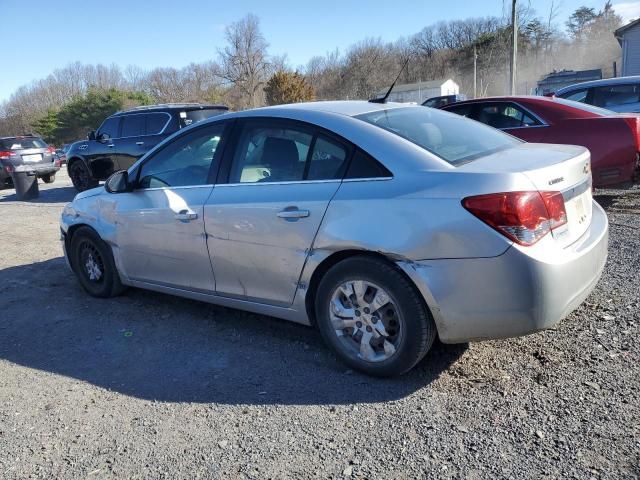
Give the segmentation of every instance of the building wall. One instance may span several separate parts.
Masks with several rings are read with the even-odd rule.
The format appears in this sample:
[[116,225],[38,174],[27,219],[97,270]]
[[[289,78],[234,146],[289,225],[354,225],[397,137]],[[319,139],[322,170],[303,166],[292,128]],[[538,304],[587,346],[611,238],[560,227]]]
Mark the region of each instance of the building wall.
[[640,75],[640,25],[637,25],[624,32],[623,39],[623,52],[622,56],[623,62],[621,76]]

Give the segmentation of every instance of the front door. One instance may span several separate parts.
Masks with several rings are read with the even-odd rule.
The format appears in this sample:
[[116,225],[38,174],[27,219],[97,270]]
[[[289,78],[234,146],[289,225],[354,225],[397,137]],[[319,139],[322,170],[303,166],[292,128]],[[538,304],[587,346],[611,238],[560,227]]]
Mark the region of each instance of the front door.
[[115,146],[115,141],[119,136],[120,117],[110,117],[105,120],[96,133],[96,140],[88,142],[88,148],[84,155],[95,178],[99,180],[103,180],[109,177],[114,171],[118,170],[117,157]]
[[300,123],[274,119],[247,120],[238,127],[235,153],[224,161],[230,161],[227,183],[217,184],[205,207],[205,226],[213,268],[216,274],[216,292],[221,295],[264,302],[275,305],[286,306],[292,303],[302,269],[329,202],[339,187],[350,149],[345,143]]
[[137,177],[136,188],[133,192],[120,194],[127,197],[118,202],[116,214],[118,227],[117,240],[122,265],[118,265],[129,279],[178,288],[210,293],[215,290],[215,282],[206,243],[204,220],[204,206],[214,187],[212,180],[220,154],[218,147],[223,136],[225,124],[213,124],[186,133],[150,156],[132,175]]

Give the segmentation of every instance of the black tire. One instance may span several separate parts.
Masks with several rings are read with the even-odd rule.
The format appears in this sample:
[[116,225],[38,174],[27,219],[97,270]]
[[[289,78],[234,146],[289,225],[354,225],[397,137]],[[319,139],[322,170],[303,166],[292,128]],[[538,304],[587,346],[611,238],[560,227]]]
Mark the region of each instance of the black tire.
[[82,160],[74,160],[68,167],[68,173],[76,190],[81,192],[98,186],[98,181],[93,178],[88,168]]
[[49,173],[51,174],[47,174],[40,177],[43,181],[45,183],[49,184],[54,182],[56,174],[54,173]]
[[[315,308],[318,327],[325,341],[348,366],[367,374],[380,377],[397,376],[409,371],[424,357],[431,347],[437,334],[432,316],[423,299],[415,287],[398,268],[383,260],[364,256],[359,256],[346,259],[333,266],[323,277],[318,288],[315,303]],[[352,351],[337,334],[330,317],[330,301],[340,285],[353,280],[361,280],[380,286],[387,293],[394,305],[394,309],[398,310],[398,321],[404,330],[392,355],[380,361],[368,361]],[[343,338],[351,337],[343,334]]]
[[[113,297],[122,293],[124,289],[117,271],[110,246],[104,242],[94,230],[88,227],[82,227],[73,234],[69,255],[73,269],[82,287],[92,296],[103,298]],[[97,275],[97,271],[91,269],[89,265],[99,269],[101,275]]]

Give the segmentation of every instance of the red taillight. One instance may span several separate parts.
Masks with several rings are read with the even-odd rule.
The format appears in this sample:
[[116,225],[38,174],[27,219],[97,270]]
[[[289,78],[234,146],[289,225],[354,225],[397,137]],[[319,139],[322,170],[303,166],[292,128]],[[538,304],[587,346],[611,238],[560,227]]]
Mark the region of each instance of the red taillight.
[[55,152],[55,147],[51,146],[48,146],[47,148],[47,152],[51,154],[54,154]]
[[12,154],[12,152],[10,151],[0,151],[0,159],[5,158],[9,158]]
[[566,224],[567,220],[563,197],[560,192],[517,191],[519,192],[506,192],[482,195],[465,198],[462,203],[465,208],[481,220],[512,240],[521,245],[529,246],[534,244],[552,230]]
[[550,224],[550,229],[553,230],[567,223],[567,218],[564,199],[561,192],[554,192],[546,191],[540,193],[548,213],[548,217]]

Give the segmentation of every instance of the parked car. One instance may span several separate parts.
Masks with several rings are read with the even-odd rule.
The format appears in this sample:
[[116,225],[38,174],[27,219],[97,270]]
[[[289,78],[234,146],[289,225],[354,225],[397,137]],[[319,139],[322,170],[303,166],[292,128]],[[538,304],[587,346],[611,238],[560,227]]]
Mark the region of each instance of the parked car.
[[590,81],[572,85],[562,88],[555,92],[556,97],[567,99],[600,107],[617,112],[630,112],[635,113],[640,112],[640,76],[629,76]]
[[67,153],[70,147],[70,144],[64,144],[59,148],[55,148],[55,152],[60,162],[60,165],[66,165],[67,163]]
[[67,169],[74,186],[79,192],[97,186],[99,181],[107,178],[115,171],[128,168],[153,147],[178,130],[201,120],[227,112],[229,108],[219,105],[184,104],[166,104],[140,107],[116,113],[107,118],[97,130],[88,133],[88,139],[72,144],[67,154]]
[[411,369],[428,351],[437,334],[445,344],[522,335],[551,327],[577,307],[595,286],[606,260],[608,224],[604,210],[592,201],[588,150],[578,146],[528,144],[500,131],[450,113],[424,107],[351,101],[310,103],[243,111],[211,119],[174,134],[130,167],[111,176],[104,186],[81,193],[62,211],[61,226],[65,256],[86,292],[97,297],[112,297],[131,285],[318,326],[326,342],[352,367],[377,376],[396,375]]
[[456,95],[451,95],[432,97],[424,101],[421,105],[433,108],[439,108],[445,105],[453,103],[467,100],[466,95],[462,94],[454,94]]
[[52,183],[55,179],[55,175],[60,167],[55,154],[55,149],[47,144],[44,140],[39,137],[31,135],[23,135],[25,136],[4,137],[0,138],[0,188],[12,185],[11,176],[13,172],[22,170],[26,171],[35,172],[36,176],[41,179],[46,183]]
[[590,150],[594,186],[600,187],[631,182],[638,169],[638,152],[640,152],[640,117],[620,114],[599,108],[564,99],[532,96],[497,97],[478,99],[445,106],[443,109],[481,122],[504,131],[528,142],[582,145]]

